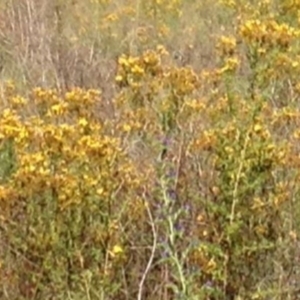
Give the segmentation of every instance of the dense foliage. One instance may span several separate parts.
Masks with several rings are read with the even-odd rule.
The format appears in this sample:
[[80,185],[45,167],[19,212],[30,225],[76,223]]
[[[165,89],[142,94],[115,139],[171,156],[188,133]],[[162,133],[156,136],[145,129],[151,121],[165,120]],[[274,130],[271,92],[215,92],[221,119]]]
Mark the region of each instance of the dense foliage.
[[[0,27],[4,33],[0,40],[0,54],[2,58],[0,110],[0,299],[187,299],[297,299],[299,292],[298,244],[300,201],[299,197],[300,83],[300,19],[298,15],[300,4],[296,1],[257,0],[203,1],[34,1],[22,2],[14,0],[0,6],[3,16]],[[52,33],[42,39],[45,29]]]

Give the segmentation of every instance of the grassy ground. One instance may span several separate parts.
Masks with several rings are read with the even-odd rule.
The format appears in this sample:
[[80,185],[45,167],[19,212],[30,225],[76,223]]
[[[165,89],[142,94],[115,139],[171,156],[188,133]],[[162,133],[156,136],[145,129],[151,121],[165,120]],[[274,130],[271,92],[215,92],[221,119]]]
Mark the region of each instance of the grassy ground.
[[1,89],[0,136],[0,299],[156,299],[298,299],[299,215],[299,167],[300,29],[297,1],[197,0],[112,1],[108,0],[3,0],[0,4],[0,85]]

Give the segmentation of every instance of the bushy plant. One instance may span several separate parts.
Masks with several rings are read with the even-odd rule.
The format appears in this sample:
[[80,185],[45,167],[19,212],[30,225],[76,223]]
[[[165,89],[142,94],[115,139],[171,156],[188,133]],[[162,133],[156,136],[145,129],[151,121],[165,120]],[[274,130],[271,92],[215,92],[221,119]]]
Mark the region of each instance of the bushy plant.
[[0,256],[1,299],[196,299],[297,299],[299,275],[298,261],[299,201],[299,104],[300,88],[298,4],[294,1],[174,1],[53,1],[30,1],[18,6],[18,0],[14,0],[1,7],[10,18],[1,17],[0,56],[1,77],[14,79],[2,83],[0,101]]

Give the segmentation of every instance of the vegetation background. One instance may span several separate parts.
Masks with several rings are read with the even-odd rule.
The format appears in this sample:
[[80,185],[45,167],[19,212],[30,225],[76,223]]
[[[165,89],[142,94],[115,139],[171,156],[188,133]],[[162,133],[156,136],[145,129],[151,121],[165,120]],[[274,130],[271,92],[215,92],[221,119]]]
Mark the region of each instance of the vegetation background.
[[300,221],[299,175],[300,105],[300,1],[294,0],[134,0],[0,0],[0,299],[71,299],[169,300],[174,299],[300,299],[299,239]]

